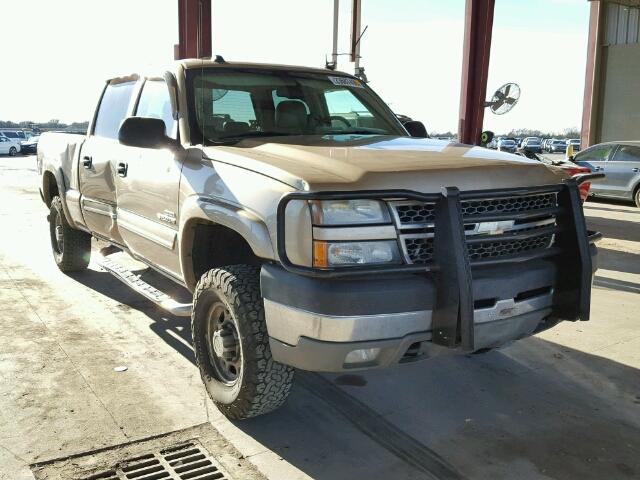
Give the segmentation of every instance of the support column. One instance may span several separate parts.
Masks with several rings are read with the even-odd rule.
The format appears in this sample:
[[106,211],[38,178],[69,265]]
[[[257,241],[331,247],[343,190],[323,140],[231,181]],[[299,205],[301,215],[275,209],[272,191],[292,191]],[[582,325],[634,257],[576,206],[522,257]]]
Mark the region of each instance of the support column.
[[479,145],[484,115],[492,31],[495,0],[466,0],[462,79],[458,133],[459,141],[463,143]]
[[599,112],[598,101],[600,82],[600,70],[602,47],[602,43],[601,39],[604,20],[604,9],[601,1],[595,0],[590,2],[590,14],[585,81],[582,118],[581,139],[581,149],[585,148],[599,142],[598,133],[599,128],[598,123]]
[[174,59],[211,57],[212,53],[211,0],[178,0],[179,36],[179,42],[174,48]]

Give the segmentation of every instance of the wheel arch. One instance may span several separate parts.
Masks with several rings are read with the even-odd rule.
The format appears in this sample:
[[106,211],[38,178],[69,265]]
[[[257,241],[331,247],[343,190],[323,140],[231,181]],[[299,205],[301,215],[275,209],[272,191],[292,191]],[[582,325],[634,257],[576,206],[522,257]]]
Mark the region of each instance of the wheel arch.
[[180,260],[184,283],[192,292],[201,275],[209,269],[231,264],[259,264],[275,257],[269,232],[264,222],[254,214],[238,206],[223,203],[208,197],[192,197],[183,203],[180,214]]
[[69,211],[65,195],[66,189],[63,174],[61,170],[48,168],[43,171],[42,176],[42,185],[41,189],[42,193],[42,197],[47,207],[50,208],[52,200],[56,196],[60,197],[64,213],[67,221],[72,228],[78,228]]

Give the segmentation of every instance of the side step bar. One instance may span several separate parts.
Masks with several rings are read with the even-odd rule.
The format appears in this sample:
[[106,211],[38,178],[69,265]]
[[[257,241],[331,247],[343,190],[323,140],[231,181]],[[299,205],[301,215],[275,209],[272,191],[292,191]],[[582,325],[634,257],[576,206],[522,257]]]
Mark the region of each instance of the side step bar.
[[191,315],[192,304],[183,304],[176,301],[164,293],[155,288],[144,281],[140,277],[116,262],[108,258],[101,254],[95,255],[98,263],[101,267],[131,288],[166,311],[176,316],[181,316],[185,317]]

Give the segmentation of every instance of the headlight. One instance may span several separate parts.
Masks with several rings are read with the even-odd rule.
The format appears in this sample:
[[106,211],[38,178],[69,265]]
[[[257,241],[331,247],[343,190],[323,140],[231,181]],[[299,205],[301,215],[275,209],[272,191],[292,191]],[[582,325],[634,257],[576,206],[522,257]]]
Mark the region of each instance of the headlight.
[[341,200],[315,201],[311,202],[312,216],[314,225],[350,225],[371,224],[390,223],[389,213],[385,203],[375,200],[363,200]]
[[365,265],[374,265],[397,264],[401,263],[401,259],[396,240],[371,241],[359,242],[337,242],[317,241],[314,241],[314,254],[313,265],[320,268],[333,267]]

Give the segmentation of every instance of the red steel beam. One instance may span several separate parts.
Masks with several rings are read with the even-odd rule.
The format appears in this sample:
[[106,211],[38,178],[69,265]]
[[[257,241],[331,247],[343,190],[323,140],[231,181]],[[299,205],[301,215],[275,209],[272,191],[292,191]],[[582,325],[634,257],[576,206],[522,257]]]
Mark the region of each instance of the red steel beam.
[[196,58],[211,57],[212,53],[211,3],[211,0],[178,0],[179,38],[179,42],[174,49],[174,59]]
[[597,125],[598,115],[597,99],[599,87],[599,77],[601,50],[601,39],[602,31],[601,22],[603,9],[601,1],[590,1],[590,13],[585,82],[583,104],[581,136],[581,145],[583,149],[593,144],[598,142],[598,131],[599,126]]
[[480,145],[480,137],[482,129],[484,114],[492,32],[495,0],[466,0],[462,79],[460,104],[458,136],[461,143]]

